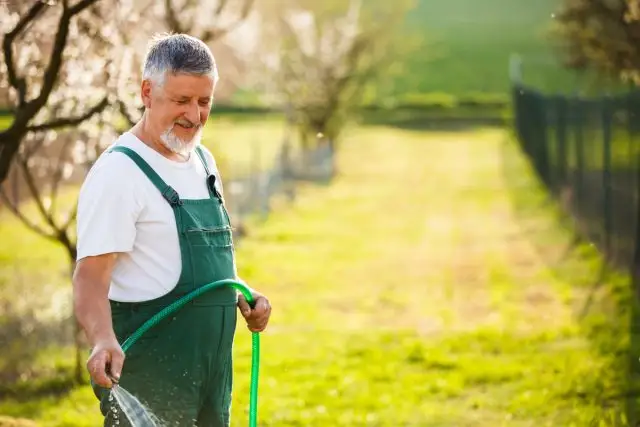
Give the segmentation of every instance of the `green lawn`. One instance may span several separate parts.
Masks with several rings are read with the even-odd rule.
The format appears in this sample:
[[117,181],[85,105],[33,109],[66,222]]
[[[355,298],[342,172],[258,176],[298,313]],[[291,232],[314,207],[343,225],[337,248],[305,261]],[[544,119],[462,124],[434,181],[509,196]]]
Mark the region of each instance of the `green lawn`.
[[[587,317],[578,317],[600,264],[589,246],[580,246],[560,263],[559,259],[573,236],[558,226],[555,211],[542,203],[545,199],[513,146],[505,150],[505,132],[493,129],[472,132],[429,133],[370,127],[350,130],[337,160],[341,173],[331,186],[302,188],[294,206],[282,207],[245,238],[238,249],[241,276],[271,297],[274,310],[271,325],[262,337],[259,420],[262,426],[295,427],[338,426],[493,427],[623,425],[612,420],[626,411],[625,395],[630,386],[629,356],[636,337],[628,332],[632,311],[627,307],[629,294],[623,279],[611,276],[600,286]],[[0,403],[0,414],[36,419],[42,426],[73,427],[100,425],[97,408],[88,388],[79,388],[66,393],[44,393],[30,399],[6,398]],[[237,333],[233,425],[246,425],[249,379],[250,333],[242,326]],[[64,369],[64,354],[54,353],[52,364]],[[7,254],[3,269],[22,261]],[[16,396],[35,396],[34,387]],[[56,255],[43,246],[37,250],[43,254]]]
[[[203,143],[213,151],[221,169],[226,177],[232,177],[271,167],[274,160],[277,156],[285,134],[285,125],[282,119],[278,115],[252,116],[248,119],[240,115],[225,114],[217,115],[214,109],[209,119],[203,138]],[[247,120],[251,123],[248,127],[244,124]]]
[[526,82],[547,90],[571,91],[581,84],[573,74],[560,67],[558,52],[554,48],[548,32],[553,21],[552,15],[558,7],[560,0],[417,0],[415,9],[409,13],[404,29],[409,33],[417,35],[422,41],[419,50],[398,65],[404,68],[403,73],[391,82],[386,82],[395,94],[442,93],[465,97],[477,93],[509,95],[509,57],[515,52],[523,57],[523,74]]

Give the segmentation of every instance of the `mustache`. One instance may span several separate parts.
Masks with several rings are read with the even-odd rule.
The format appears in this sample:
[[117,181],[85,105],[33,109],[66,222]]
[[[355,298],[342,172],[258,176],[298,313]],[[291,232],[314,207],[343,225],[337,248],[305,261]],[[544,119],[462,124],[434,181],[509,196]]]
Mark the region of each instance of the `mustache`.
[[186,119],[180,119],[176,121],[175,120],[174,124],[178,124],[186,128],[190,128],[199,127],[202,125],[199,123],[193,123],[190,121]]

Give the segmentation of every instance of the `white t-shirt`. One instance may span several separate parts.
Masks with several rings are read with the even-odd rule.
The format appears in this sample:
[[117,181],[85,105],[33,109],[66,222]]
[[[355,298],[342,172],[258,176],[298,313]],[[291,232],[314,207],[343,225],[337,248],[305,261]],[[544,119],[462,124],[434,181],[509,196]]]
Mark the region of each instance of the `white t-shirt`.
[[[176,286],[181,273],[181,258],[177,228],[173,210],[154,185],[133,160],[123,153],[117,152],[107,153],[108,148],[98,159],[89,172],[81,188],[78,202],[77,225],[77,259],[115,252],[119,253],[113,272],[109,295],[110,299],[123,302],[142,301],[159,297],[168,293]],[[198,155],[194,151],[188,162],[183,163],[170,160],[146,145],[130,132],[126,132],[113,143],[130,148],[143,158],[165,182],[176,190],[182,199],[202,199],[210,197],[206,183],[206,172]],[[209,172],[216,174],[216,185],[219,192],[223,193],[219,172],[212,154],[203,146]]]

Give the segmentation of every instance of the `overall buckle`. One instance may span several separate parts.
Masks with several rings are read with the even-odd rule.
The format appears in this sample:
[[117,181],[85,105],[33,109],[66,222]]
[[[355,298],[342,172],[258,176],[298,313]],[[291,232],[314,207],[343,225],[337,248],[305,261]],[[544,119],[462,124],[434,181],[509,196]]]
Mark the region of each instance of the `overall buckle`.
[[162,193],[163,197],[168,201],[170,205],[175,206],[180,206],[182,205],[182,201],[179,196],[179,195],[171,186],[167,186],[165,190]]

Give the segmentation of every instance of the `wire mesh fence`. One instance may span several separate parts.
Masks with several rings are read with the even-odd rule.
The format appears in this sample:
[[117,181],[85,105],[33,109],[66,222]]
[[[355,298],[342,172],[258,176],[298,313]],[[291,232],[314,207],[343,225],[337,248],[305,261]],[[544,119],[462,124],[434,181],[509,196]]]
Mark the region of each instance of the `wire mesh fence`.
[[640,93],[633,91],[621,94],[586,97],[575,95],[546,94],[534,88],[514,82],[513,91],[515,130],[521,147],[550,193],[572,217],[579,232],[597,246],[609,264],[635,272],[640,260],[638,250],[639,237],[638,232],[639,197],[640,111]]

